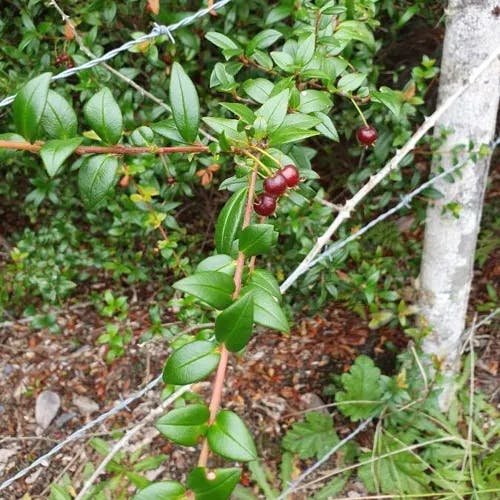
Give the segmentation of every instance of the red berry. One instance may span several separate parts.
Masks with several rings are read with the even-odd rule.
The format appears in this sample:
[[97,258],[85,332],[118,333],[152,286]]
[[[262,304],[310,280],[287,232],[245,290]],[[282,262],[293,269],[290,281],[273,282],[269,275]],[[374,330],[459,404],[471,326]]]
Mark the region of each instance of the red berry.
[[279,172],[285,179],[288,187],[294,187],[299,183],[300,179],[300,175],[298,170],[296,166],[292,164],[288,164],[282,168]]
[[356,136],[360,143],[366,146],[369,146],[373,144],[377,138],[378,134],[375,128],[367,125],[365,125],[358,129]]
[[268,194],[276,196],[280,196],[286,191],[287,187],[287,182],[285,177],[278,172],[277,174],[273,176],[266,179],[263,184],[265,190]]
[[275,211],[276,207],[276,198],[268,193],[263,193],[255,200],[254,205],[254,209],[257,214],[263,216],[269,216]]

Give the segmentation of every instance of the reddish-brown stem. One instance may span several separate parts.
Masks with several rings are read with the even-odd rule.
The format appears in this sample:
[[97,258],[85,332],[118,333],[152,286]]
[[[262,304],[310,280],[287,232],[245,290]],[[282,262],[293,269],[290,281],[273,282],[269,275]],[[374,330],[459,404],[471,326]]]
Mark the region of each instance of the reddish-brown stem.
[[[224,380],[229,356],[229,352],[223,343],[220,353],[221,355],[214,382],[209,410],[210,411],[209,426],[214,422],[220,407]],[[252,172],[250,179],[247,199],[242,227],[243,228],[247,227],[250,223],[251,219],[256,180],[257,178],[257,165]],[[237,260],[234,278],[235,290],[232,296],[233,300],[237,298],[240,292],[242,283],[242,277],[245,261],[245,255],[240,251]],[[198,462],[198,467],[206,467],[209,453],[209,449],[206,437],[203,442]]]
[[[149,154],[158,154],[191,153],[201,153],[210,151],[208,146],[202,145],[178,146],[168,146],[164,147],[148,146],[133,146],[115,145],[113,146],[80,146],[73,152],[78,155],[93,154],[113,154],[126,155]],[[26,142],[22,142],[0,141],[0,149],[4,149],[23,150],[38,153],[44,144],[41,140],[33,144]]]

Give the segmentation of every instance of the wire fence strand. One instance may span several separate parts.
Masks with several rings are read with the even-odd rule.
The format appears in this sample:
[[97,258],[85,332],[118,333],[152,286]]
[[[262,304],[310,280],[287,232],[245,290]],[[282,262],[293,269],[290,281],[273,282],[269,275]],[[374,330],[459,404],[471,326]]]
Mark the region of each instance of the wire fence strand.
[[[162,36],[167,36],[173,44],[175,41],[172,32],[188,25],[215,10],[220,9],[233,0],[220,0],[211,6],[201,9],[195,13],[182,19],[176,23],[167,26],[161,25],[155,23],[153,29],[148,33],[136,39],[131,40],[112,50],[81,65],[70,68],[52,76],[51,80],[54,81],[67,78],[79,72],[93,67],[110,60],[119,54],[137,45]],[[0,101],[0,108],[11,104],[17,95],[11,95]]]

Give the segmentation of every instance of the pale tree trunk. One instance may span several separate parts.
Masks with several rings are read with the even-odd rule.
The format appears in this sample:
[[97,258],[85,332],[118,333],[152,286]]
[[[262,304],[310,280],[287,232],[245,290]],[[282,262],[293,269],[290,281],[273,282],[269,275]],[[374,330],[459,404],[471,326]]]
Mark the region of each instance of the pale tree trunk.
[[[459,365],[459,352],[465,325],[467,307],[473,271],[474,257],[490,160],[490,157],[467,162],[460,179],[457,175],[455,182],[438,181],[435,186],[445,197],[433,203],[427,209],[424,245],[420,279],[420,305],[424,320],[432,331],[424,341],[424,351],[435,356],[442,361],[445,380],[440,401],[442,409],[447,408],[454,393],[453,379]],[[472,70],[500,46],[500,17],[496,17],[493,12],[498,0],[450,0],[446,11],[447,19],[440,80],[438,104],[445,101],[464,81]],[[451,132],[440,149],[450,152],[457,145],[468,145],[470,141],[478,148],[480,144],[488,144],[493,140],[500,93],[500,62],[498,58],[448,111],[436,125],[435,135],[439,136],[443,127]],[[453,155],[446,154],[433,160],[433,172],[453,166]],[[450,202],[458,203],[461,207],[459,219],[448,211],[443,212],[443,207]],[[467,161],[469,155],[465,152],[459,155],[459,162]]]

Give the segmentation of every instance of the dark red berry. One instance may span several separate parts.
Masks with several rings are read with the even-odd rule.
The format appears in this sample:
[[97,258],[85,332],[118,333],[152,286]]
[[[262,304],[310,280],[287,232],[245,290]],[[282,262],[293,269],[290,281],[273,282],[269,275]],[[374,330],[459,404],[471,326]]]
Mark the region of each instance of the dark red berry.
[[279,172],[285,179],[288,187],[294,187],[299,183],[300,179],[300,174],[296,166],[292,164],[288,164],[282,168]]
[[377,138],[378,134],[375,128],[370,126],[365,125],[358,129],[357,134],[357,138],[360,143],[366,146],[369,146],[373,144]]
[[286,191],[287,187],[287,182],[285,177],[278,172],[277,174],[273,176],[266,179],[263,184],[265,190],[268,194],[276,196],[280,196]]
[[272,215],[276,208],[276,198],[270,194],[264,193],[257,197],[254,203],[254,209],[257,214],[263,216],[267,216]]

